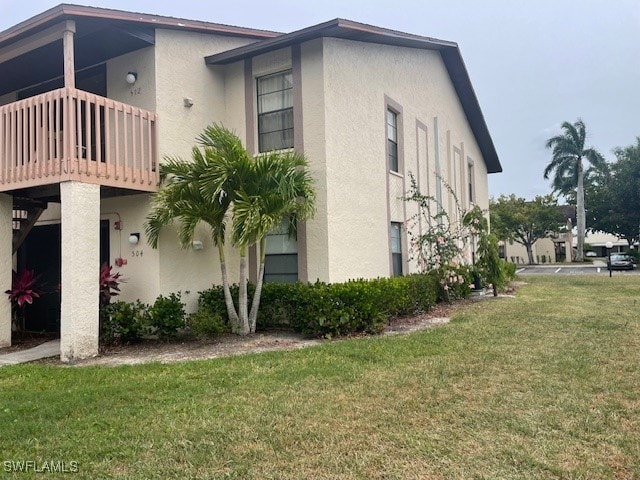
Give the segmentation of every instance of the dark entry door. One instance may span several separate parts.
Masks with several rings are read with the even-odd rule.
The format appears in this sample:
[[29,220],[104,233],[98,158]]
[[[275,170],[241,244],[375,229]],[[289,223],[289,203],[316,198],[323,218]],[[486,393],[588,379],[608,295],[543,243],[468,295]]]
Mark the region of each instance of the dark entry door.
[[25,328],[29,331],[41,331],[54,332],[59,331],[60,321],[61,242],[61,231],[60,224],[37,226],[33,228],[18,251],[18,272],[27,269],[32,270],[39,278],[38,286],[42,293],[40,298],[34,300],[33,304],[26,307],[25,312]]
[[[59,332],[60,326],[60,314],[61,298],[60,294],[61,274],[61,225],[57,224],[36,226],[31,231],[18,251],[18,271],[29,269],[39,276],[39,287],[43,294],[25,309],[25,328],[29,331],[36,331]],[[100,220],[100,264],[109,263],[109,220]]]

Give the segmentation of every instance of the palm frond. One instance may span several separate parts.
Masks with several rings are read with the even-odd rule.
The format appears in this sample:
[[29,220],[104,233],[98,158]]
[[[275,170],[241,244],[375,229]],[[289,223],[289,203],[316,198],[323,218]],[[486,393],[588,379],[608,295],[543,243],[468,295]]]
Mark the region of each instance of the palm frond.
[[583,120],[579,119],[574,123],[563,122],[561,126],[563,133],[548,139],[545,145],[552,150],[552,158],[543,173],[544,179],[549,179],[553,174],[552,185],[554,192],[566,195],[575,190],[582,167],[582,159],[585,158],[593,167],[602,172],[607,172],[606,162],[600,153],[593,148],[585,149],[586,128]]
[[284,221],[288,222],[291,232],[295,233],[297,222],[312,217],[316,209],[316,196],[313,179],[304,156],[294,152],[272,152],[252,158],[234,133],[218,123],[207,128],[197,139],[198,145],[193,148],[191,161],[187,162],[177,157],[167,157],[161,168],[164,181],[162,189],[153,197],[153,208],[147,219],[146,230],[150,245],[157,247],[160,229],[175,220],[179,223],[178,234],[180,244],[184,247],[190,245],[198,224],[202,222],[208,225],[215,243],[224,244],[226,220],[231,220],[231,238],[236,246],[245,247],[258,242]]

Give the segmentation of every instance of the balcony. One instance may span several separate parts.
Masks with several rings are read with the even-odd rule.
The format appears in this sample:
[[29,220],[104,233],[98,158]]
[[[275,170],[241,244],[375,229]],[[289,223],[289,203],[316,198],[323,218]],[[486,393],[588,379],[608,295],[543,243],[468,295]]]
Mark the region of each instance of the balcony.
[[158,190],[159,180],[156,129],[157,115],[152,112],[73,88],[66,87],[35,96],[0,107],[0,193],[58,183],[71,180],[136,191],[153,192]]

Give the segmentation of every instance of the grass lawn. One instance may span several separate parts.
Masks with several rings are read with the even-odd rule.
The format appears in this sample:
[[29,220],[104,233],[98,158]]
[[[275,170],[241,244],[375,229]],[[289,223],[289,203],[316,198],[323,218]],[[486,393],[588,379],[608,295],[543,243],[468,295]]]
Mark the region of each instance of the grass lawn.
[[32,478],[36,473],[6,474],[7,461],[78,461],[78,473],[70,478],[335,479],[560,479],[640,479],[640,282],[634,276],[537,276],[528,278],[515,299],[503,298],[478,303],[459,311],[449,325],[411,335],[342,341],[297,351],[259,354],[174,365],[73,368],[33,365],[0,368],[0,478]]

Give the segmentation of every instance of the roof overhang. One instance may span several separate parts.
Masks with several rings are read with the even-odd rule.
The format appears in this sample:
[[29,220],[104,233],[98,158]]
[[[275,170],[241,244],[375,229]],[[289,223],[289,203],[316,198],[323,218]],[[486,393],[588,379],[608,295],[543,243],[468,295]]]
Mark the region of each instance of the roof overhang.
[[363,42],[439,51],[453,84],[485,161],[489,173],[497,173],[503,171],[499,159],[458,46],[456,43],[387,29],[343,19],[335,19],[317,25],[206,57],[205,62],[210,65],[225,65],[283,48],[318,38],[327,37]]
[[75,67],[77,71],[102,63],[108,60],[155,44],[155,30],[161,28],[240,37],[258,40],[273,38],[277,33],[212,23],[84,6],[61,4],[14,26],[0,33],[0,95],[61,77],[63,73],[63,59],[62,33],[65,28],[75,31],[74,39]]
[[0,33],[0,48],[17,40],[33,34],[63,20],[74,20],[89,19],[106,21],[112,23],[123,23],[144,25],[148,27],[173,29],[252,38],[257,40],[270,38],[280,35],[280,33],[269,31],[239,27],[215,23],[192,20],[109,9],[68,4],[61,4],[26,20]]

